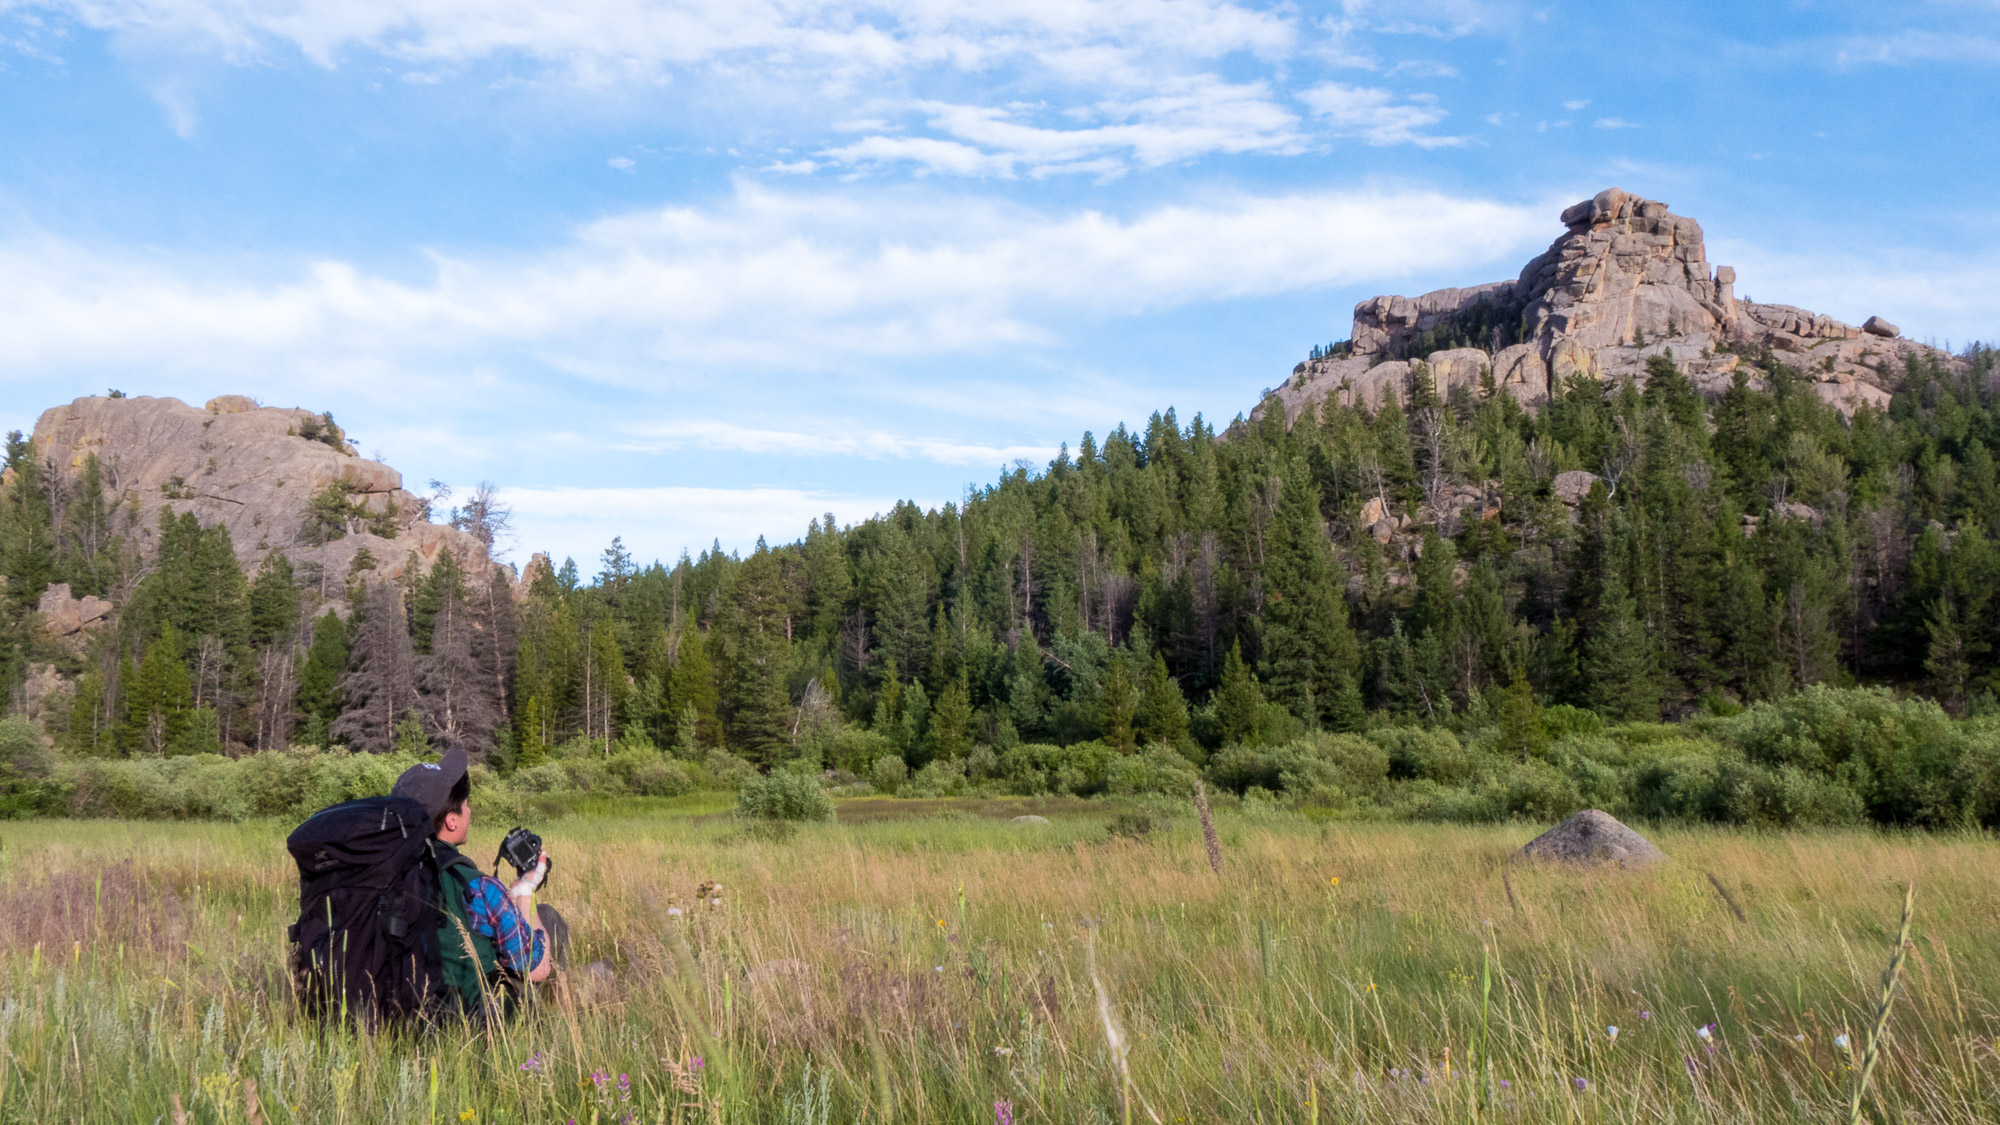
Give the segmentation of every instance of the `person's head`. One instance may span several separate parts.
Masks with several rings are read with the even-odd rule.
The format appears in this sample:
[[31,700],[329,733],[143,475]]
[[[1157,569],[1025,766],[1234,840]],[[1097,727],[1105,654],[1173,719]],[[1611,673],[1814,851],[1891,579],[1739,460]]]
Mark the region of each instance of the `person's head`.
[[433,835],[443,842],[456,846],[465,842],[469,833],[469,826],[472,814],[469,803],[470,785],[469,773],[460,776],[448,795],[445,807],[433,816]]
[[463,843],[468,835],[471,816],[469,804],[470,782],[466,754],[455,746],[447,746],[437,763],[421,763],[405,771],[395,785],[391,795],[411,798],[421,804],[432,821],[434,835],[442,842],[455,845]]

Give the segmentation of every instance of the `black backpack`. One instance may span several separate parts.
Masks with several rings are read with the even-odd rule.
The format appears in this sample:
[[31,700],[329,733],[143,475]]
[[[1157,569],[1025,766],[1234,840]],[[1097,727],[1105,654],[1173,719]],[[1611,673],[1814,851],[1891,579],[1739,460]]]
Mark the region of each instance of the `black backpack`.
[[291,834],[286,844],[298,867],[301,881],[301,917],[290,927],[295,991],[304,1011],[315,1017],[357,1021],[372,1027],[430,1015],[445,996],[438,928],[440,922],[438,873],[431,846],[432,821],[420,803],[404,796],[359,799],[326,808],[310,817]]

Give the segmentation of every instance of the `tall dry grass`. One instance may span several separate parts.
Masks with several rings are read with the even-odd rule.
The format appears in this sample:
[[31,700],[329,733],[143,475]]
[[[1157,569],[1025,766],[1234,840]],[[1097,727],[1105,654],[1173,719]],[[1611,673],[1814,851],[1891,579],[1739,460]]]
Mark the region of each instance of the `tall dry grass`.
[[[1100,814],[1031,827],[959,816],[805,828],[786,842],[743,839],[718,819],[573,819],[543,826],[562,859],[548,896],[574,923],[575,964],[529,1016],[479,1035],[461,1029],[418,1040],[328,1034],[294,1019],[285,987],[282,938],[297,892],[280,845],[286,827],[37,822],[0,827],[0,1121],[172,1121],[244,1121],[251,1081],[265,1121],[993,1121],[998,1100],[1021,1122],[1208,1121],[1823,1121],[1844,1117],[1896,934],[1904,883],[1920,886],[1909,952],[1867,1092],[1879,1119],[1969,1123],[1999,1117],[1995,845],[1981,838],[1659,832],[1673,865],[1648,874],[1513,867],[1511,906],[1499,865],[1532,829],[1320,824],[1216,811],[1230,862],[1219,880],[1192,823],[1142,840],[1106,840]],[[1711,871],[1745,913],[1739,922],[1708,881]],[[694,899],[705,881],[721,882],[720,905]],[[503,825],[478,823],[474,844],[490,846]]]

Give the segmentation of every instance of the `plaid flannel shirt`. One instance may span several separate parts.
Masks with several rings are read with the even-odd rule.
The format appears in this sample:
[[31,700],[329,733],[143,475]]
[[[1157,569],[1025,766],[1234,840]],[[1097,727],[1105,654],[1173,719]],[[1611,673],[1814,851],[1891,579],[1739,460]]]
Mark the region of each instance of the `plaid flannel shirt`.
[[468,924],[474,934],[490,939],[495,946],[499,968],[513,975],[524,978],[540,961],[544,952],[543,936],[514,907],[504,886],[495,878],[480,873],[470,878],[470,894],[467,904]]

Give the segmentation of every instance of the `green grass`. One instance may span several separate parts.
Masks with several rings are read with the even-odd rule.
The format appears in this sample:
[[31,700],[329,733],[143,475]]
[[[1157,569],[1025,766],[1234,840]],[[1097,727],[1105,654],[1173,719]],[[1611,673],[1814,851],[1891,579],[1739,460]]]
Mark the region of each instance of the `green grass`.
[[[1675,863],[1652,873],[1511,869],[1512,905],[1501,864],[1531,828],[1315,824],[1293,816],[1222,813],[1223,877],[1210,873],[1192,810],[1154,808],[1172,822],[1143,840],[1105,838],[1111,807],[1075,801],[846,802],[838,825],[804,827],[786,841],[746,838],[713,798],[633,802],[541,824],[558,862],[547,896],[575,925],[575,963],[529,1015],[482,1036],[458,1030],[417,1041],[326,1033],[291,1011],[282,932],[297,904],[281,825],[27,821],[0,826],[0,1121],[173,1121],[176,1096],[191,1122],[246,1121],[246,1084],[255,1082],[265,1122],[483,1121],[991,1121],[1002,1098],[1021,1122],[1118,1122],[1126,1110],[1097,984],[1130,1063],[1131,1121],[1842,1121],[1908,881],[1919,885],[1912,947],[1865,1106],[1873,1120],[1988,1121],[2000,1116],[1996,844],[1978,837],[1658,831]],[[469,853],[482,859],[511,820],[479,816]],[[692,900],[703,880],[723,883],[720,906]],[[1713,872],[1749,918],[1738,921],[1707,879]],[[1053,823],[1019,827],[1006,819],[1028,811]]]

